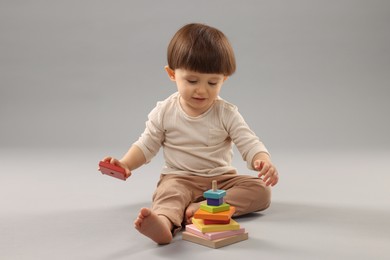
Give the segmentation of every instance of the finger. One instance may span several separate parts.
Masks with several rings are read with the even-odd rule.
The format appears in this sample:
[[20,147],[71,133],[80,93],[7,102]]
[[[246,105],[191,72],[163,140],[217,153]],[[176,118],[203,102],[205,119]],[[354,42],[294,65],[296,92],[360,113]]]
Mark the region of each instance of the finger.
[[127,178],[131,176],[132,174],[129,170],[125,169],[126,177]]
[[278,182],[278,178],[275,178],[271,185],[272,187],[276,185]]
[[261,178],[263,182],[267,184],[268,180],[269,180],[269,176],[266,175],[264,176],[259,177]]
[[278,183],[279,177],[277,170],[276,172],[273,183],[270,185],[274,186]]
[[271,171],[268,176],[268,178],[266,184],[268,186],[270,186],[273,182],[275,177],[274,172],[275,171]]
[[263,166],[264,162],[259,160],[256,160],[254,164],[255,167],[253,167],[257,170],[261,170],[262,166]]
[[265,177],[266,179],[266,176],[267,172],[262,170],[260,172],[259,170],[258,177],[264,180]]
[[119,161],[117,159],[113,158],[111,158],[110,163],[117,166],[121,166]]
[[273,182],[273,178],[271,177],[269,178],[265,181],[266,186],[270,186],[272,183]]
[[264,161],[261,169],[259,173],[260,176],[264,176],[265,175],[269,172],[270,168],[270,165],[269,164],[265,164]]
[[271,176],[270,177],[266,184],[267,184],[268,187],[268,185],[275,186],[278,182],[279,176],[278,178],[278,173],[275,168],[273,175]]
[[[111,157],[107,157],[109,156],[105,157],[100,161],[105,162],[110,162],[108,161],[112,158]],[[101,171],[101,169],[99,165],[98,167],[98,171]]]
[[266,186],[272,186],[272,187],[276,185],[277,181],[277,179],[278,178],[274,177],[273,178],[269,180],[267,184],[269,184]]
[[266,182],[266,185],[269,186],[272,184],[274,179],[272,175],[271,178],[270,176]]
[[111,159],[111,157],[109,156],[105,157],[100,161],[106,162],[109,162]]
[[264,175],[263,180],[266,184],[268,186],[272,183],[275,172],[275,168],[271,167],[268,172]]

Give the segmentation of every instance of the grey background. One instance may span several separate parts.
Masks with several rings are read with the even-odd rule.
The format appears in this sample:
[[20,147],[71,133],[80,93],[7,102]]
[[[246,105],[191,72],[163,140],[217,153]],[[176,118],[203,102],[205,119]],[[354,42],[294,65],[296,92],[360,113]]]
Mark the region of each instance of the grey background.
[[[389,104],[390,90],[390,1],[218,1],[3,1],[0,7],[0,259],[138,259],[142,257],[154,259],[201,259],[213,257],[231,259],[244,256],[272,259],[388,259],[390,239],[390,171]],[[280,182],[274,189],[273,205],[267,211],[239,219],[249,232],[250,240],[218,250],[210,250],[181,240],[180,234],[168,247],[158,247],[130,227],[140,207],[149,205],[163,160],[160,154],[149,164],[137,170],[126,183],[100,175],[96,170],[98,161],[105,155],[121,156],[143,131],[147,115],[156,103],[177,90],[165,73],[167,43],[177,30],[188,22],[201,22],[217,27],[227,35],[235,50],[238,70],[224,85],[221,96],[236,105],[254,131],[259,135],[271,152],[281,176]],[[241,173],[251,174],[236,152],[235,163]]]
[[234,1],[1,1],[0,17],[1,39],[0,52],[1,79],[0,108],[1,126],[0,146],[114,146],[127,147],[142,132],[147,114],[157,102],[173,92],[175,88],[165,74],[167,44],[177,29],[188,22],[202,22],[219,28],[228,36],[236,52],[238,69],[222,90],[221,96],[238,106],[248,122],[271,149],[333,149],[348,148],[359,149],[388,148],[390,125],[388,118],[390,89],[390,31],[388,27],[390,20],[388,1],[245,1],[241,4]]

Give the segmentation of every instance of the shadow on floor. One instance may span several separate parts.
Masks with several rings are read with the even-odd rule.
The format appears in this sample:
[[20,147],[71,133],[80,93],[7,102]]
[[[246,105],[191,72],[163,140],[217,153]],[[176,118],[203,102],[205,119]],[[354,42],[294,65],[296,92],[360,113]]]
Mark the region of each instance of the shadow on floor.
[[[192,243],[182,241],[180,232],[175,238],[173,243],[168,246],[158,246],[145,237],[139,234],[133,227],[133,222],[139,210],[145,203],[114,207],[56,212],[48,214],[21,216],[1,217],[0,229],[2,234],[0,239],[1,249],[0,258],[5,259],[116,259],[147,256],[159,258],[183,259],[189,252],[206,251],[213,255],[216,251],[209,250]],[[235,246],[227,247],[217,252],[261,252],[265,255],[270,254],[278,254],[302,256],[306,254],[315,256],[319,247],[307,246],[307,240],[313,232],[322,233],[329,232],[320,238],[313,237],[318,240],[317,244],[328,243],[334,247],[334,237],[343,238],[365,237],[368,242],[372,237],[386,244],[390,244],[390,211],[352,208],[337,206],[327,206],[282,202],[275,202],[264,212],[250,214],[236,218],[238,222],[248,228],[250,239]],[[306,237],[297,241],[300,236]]]

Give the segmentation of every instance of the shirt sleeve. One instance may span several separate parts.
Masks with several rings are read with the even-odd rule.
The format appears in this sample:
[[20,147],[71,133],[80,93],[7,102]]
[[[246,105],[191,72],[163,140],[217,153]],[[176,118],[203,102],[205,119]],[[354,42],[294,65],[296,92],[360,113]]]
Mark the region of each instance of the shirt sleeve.
[[148,118],[146,122],[146,126],[144,131],[139,138],[134,144],[140,148],[144,154],[146,159],[146,163],[149,163],[151,160],[158,152],[161,147],[165,137],[165,133],[163,125],[163,110],[162,108],[163,106],[161,102],[158,102],[155,108],[149,113]]
[[263,143],[258,137],[250,128],[242,116],[238,111],[237,107],[229,109],[226,118],[226,127],[233,142],[236,146],[242,156],[243,160],[247,162],[247,167],[253,171],[252,162],[254,156],[258,153],[263,152],[269,154],[268,150]]

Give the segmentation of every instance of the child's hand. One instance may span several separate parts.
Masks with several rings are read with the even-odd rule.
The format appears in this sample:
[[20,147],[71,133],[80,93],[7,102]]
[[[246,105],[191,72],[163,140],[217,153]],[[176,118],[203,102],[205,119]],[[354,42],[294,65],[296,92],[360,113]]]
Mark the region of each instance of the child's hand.
[[109,162],[109,163],[120,167],[124,169],[125,169],[126,177],[127,178],[131,176],[131,172],[129,168],[126,166],[128,165],[126,165],[115,158],[113,157],[105,157],[105,158],[101,160],[105,162]]
[[263,179],[263,180],[266,184],[266,186],[270,186],[268,185],[274,186],[278,183],[279,175],[278,177],[278,172],[277,170],[270,160],[268,156],[269,155],[265,156],[262,156],[262,158],[256,158],[253,164],[255,169],[259,171],[258,177]]

